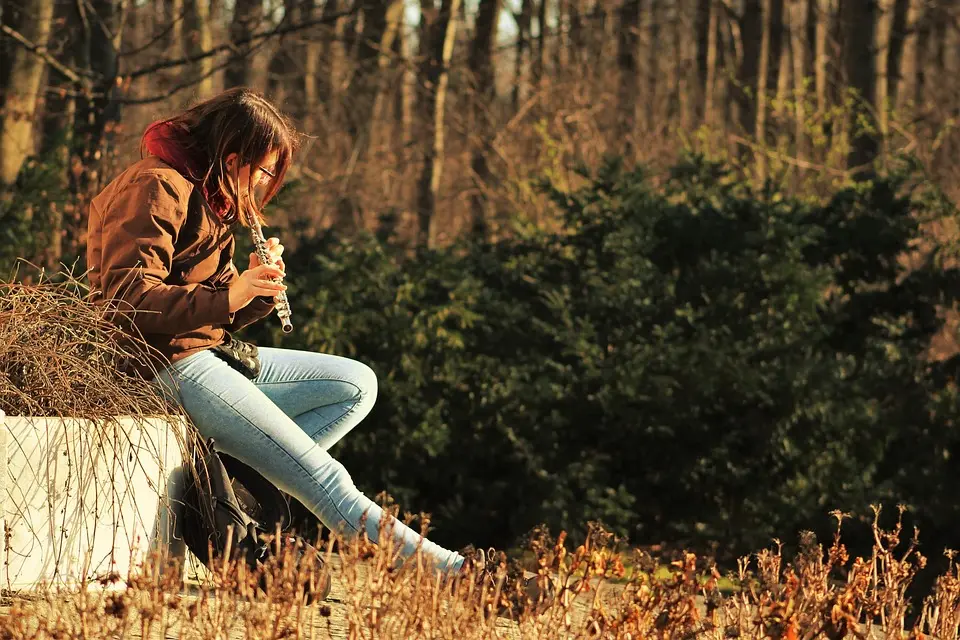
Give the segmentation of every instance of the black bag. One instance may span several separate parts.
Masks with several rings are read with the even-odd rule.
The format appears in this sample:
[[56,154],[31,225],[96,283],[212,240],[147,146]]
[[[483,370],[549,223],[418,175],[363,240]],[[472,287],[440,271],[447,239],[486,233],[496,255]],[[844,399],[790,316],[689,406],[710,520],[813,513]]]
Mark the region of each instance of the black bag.
[[208,565],[211,559],[222,559],[230,536],[231,559],[243,558],[252,571],[267,560],[276,548],[276,544],[261,538],[261,534],[276,536],[278,525],[284,542],[294,545],[298,553],[298,563],[305,553],[315,553],[317,567],[324,583],[307,591],[313,598],[326,599],[330,588],[329,576],[320,570],[323,558],[317,549],[289,531],[291,523],[290,496],[281,491],[252,468],[227,454],[216,451],[214,439],[209,439],[205,445],[198,443],[193,456],[195,474],[189,472],[183,496],[182,537],[187,547],[203,564]]
[[213,348],[213,352],[235,369],[250,379],[256,378],[260,371],[261,367],[258,348],[254,344],[236,339],[229,332],[225,332],[225,339],[224,343]]

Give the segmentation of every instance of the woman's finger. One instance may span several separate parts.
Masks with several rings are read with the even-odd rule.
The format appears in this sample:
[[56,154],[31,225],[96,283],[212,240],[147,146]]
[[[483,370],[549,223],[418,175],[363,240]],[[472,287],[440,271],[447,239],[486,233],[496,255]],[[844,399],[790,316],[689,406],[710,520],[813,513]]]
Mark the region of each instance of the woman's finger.
[[255,274],[255,277],[259,279],[264,279],[268,277],[283,277],[283,270],[276,265],[261,265],[252,270]]
[[281,283],[274,283],[274,282],[259,280],[253,286],[254,291],[259,295],[275,295],[280,292],[286,290],[287,286]]

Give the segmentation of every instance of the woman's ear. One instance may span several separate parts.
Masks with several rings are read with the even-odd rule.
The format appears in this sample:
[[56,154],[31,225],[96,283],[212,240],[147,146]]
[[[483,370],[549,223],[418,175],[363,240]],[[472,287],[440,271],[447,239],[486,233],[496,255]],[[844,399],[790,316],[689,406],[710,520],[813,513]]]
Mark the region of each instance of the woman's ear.
[[234,152],[229,154],[225,159],[225,164],[230,175],[234,175],[238,168],[237,165],[238,158],[238,154]]

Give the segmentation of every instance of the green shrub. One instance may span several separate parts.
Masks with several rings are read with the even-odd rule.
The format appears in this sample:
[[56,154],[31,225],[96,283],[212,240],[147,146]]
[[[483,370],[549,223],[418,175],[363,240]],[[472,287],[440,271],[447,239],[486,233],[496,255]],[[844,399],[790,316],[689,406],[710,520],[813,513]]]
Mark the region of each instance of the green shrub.
[[655,189],[641,171],[627,172],[611,161],[574,194],[546,188],[564,218],[557,232],[536,231],[492,245],[463,244],[410,257],[374,238],[339,240],[331,234],[303,244],[288,258],[298,331],[283,338],[272,322],[253,330],[260,342],[353,356],[371,365],[380,376],[380,397],[372,415],[334,450],[368,492],[386,489],[407,509],[432,511],[436,540],[450,544],[510,544],[538,522],[576,532],[591,518],[638,543],[665,540],[701,545],[718,542],[732,553],[766,544],[774,535],[793,540],[798,528],[830,527],[828,512],[836,507],[871,519],[870,502],[912,503],[936,529],[938,516],[920,505],[931,491],[951,492],[942,463],[931,477],[905,479],[904,460],[935,460],[952,439],[955,404],[943,395],[945,372],[935,379],[922,357],[939,324],[935,305],[950,303],[957,284],[956,271],[939,268],[933,259],[908,274],[897,260],[920,235],[921,210],[905,173],[852,185],[821,205],[751,188],[720,166],[695,157],[676,167],[666,185]]

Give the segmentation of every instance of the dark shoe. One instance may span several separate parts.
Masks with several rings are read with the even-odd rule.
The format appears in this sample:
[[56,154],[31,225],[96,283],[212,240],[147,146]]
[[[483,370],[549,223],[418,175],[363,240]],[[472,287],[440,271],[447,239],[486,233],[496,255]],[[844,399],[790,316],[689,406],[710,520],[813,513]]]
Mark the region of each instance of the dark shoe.
[[524,611],[540,614],[553,603],[556,593],[556,586],[550,576],[537,574],[523,569],[516,560],[509,561],[503,551],[476,549],[470,546],[460,552],[465,558],[460,575],[466,575],[476,582],[484,599],[484,608],[491,604],[493,598],[497,597],[496,606],[498,615],[517,617]]

